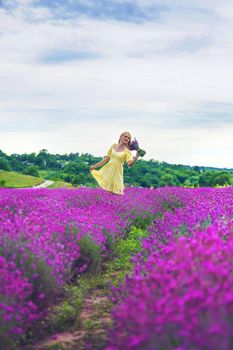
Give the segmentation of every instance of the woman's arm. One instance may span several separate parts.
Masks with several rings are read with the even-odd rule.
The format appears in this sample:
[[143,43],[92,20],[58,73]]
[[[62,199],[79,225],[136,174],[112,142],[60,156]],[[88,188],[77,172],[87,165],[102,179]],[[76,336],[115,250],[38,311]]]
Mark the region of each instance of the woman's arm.
[[105,156],[103,160],[91,166],[89,169],[91,171],[98,167],[103,165],[109,161],[110,159],[110,157],[109,156]]
[[133,160],[128,161],[128,167],[132,167],[135,163],[136,161],[139,157],[139,155],[137,151],[135,158],[134,156],[133,159]]

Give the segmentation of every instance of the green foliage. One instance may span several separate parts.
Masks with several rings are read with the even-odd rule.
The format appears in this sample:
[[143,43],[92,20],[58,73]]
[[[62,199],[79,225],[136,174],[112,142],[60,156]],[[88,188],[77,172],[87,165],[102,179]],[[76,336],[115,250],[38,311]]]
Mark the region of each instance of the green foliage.
[[[153,215],[150,213],[146,211],[142,212],[139,213],[137,210],[135,210],[131,212],[135,214],[133,219],[131,221],[131,225],[136,227],[139,229],[145,230],[152,221],[154,219],[160,215],[160,213]],[[123,216],[124,218],[124,215]]]
[[50,184],[49,188],[72,188],[72,185],[70,183],[58,181],[56,181],[51,185]]
[[101,265],[101,255],[102,257],[101,251],[101,247],[95,243],[91,237],[89,236],[83,236],[78,242],[80,250],[80,254],[88,260],[90,259],[91,261],[90,270],[97,271],[100,269]]
[[162,206],[166,211],[170,211],[174,212],[176,208],[180,208],[182,205],[178,200],[177,198],[173,198],[171,197],[166,200],[162,202]]
[[1,170],[10,171],[11,169],[9,164],[7,160],[3,157],[1,157],[0,160],[0,168]]
[[39,177],[39,175],[38,166],[35,166],[32,165],[28,166],[28,167],[24,169],[23,174],[28,175],[34,176],[35,177]]
[[82,236],[78,243],[80,250],[80,256],[74,261],[72,266],[66,273],[66,279],[67,283],[73,283],[79,279],[82,274],[87,272],[96,273],[100,272],[102,260],[101,247],[96,244],[93,240],[91,236]]
[[194,188],[199,187],[199,176],[194,176],[196,175],[192,176],[185,180],[184,185],[185,187],[189,187]]
[[11,188],[16,188],[31,187],[37,185],[38,185],[44,181],[42,178],[38,178],[26,175],[24,175],[12,172],[0,171],[0,181],[3,181],[4,187]]
[[[161,162],[151,159],[147,161],[143,159],[139,159],[131,169],[126,164],[124,169],[125,183],[128,186],[139,186],[153,188],[164,186],[178,186],[191,187],[208,186],[212,187],[229,185],[233,184],[233,180],[232,169],[221,169],[197,166],[190,166],[178,164],[170,164],[165,162]],[[89,168],[92,164],[99,162],[102,158],[93,156],[87,153],[85,154],[73,153],[60,155],[58,154],[50,154],[45,148],[36,155],[35,153],[27,154],[13,154],[9,157],[1,151],[0,157],[4,162],[2,166],[6,166],[6,161],[10,168],[14,171],[22,172],[32,166],[38,166],[40,175],[48,179],[62,182],[64,181],[70,183],[74,186],[84,185],[90,187],[98,187],[96,181],[90,173]]]
[[124,239],[118,239],[115,244],[114,247],[113,251],[113,255],[115,258],[112,263],[112,269],[116,270],[120,270],[129,272],[132,268],[131,256],[136,254],[140,251],[141,247],[141,239],[145,237],[148,235],[147,231],[138,228],[134,226],[132,226],[130,231],[126,238]]
[[74,176],[70,174],[62,174],[61,177],[61,179],[65,181],[65,182],[72,183],[73,179]]
[[178,185],[178,182],[176,176],[168,173],[165,173],[165,174],[161,176],[160,183],[161,186],[174,186]]
[[5,187],[6,181],[7,180],[0,180],[0,187]]
[[84,299],[84,292],[80,286],[76,286],[64,285],[64,293],[63,300],[60,304],[53,306],[49,307],[49,313],[46,320],[41,322],[41,327],[47,332],[52,333],[60,331],[64,331],[70,329],[70,327],[77,327],[80,323],[80,312],[81,312]]
[[77,315],[76,313],[76,309],[65,300],[62,304],[56,307],[56,309],[55,326],[57,331],[61,331],[67,329],[72,325],[75,320]]
[[208,215],[208,216],[205,220],[205,221],[201,223],[201,227],[203,231],[206,230],[206,229],[212,222],[210,215]]
[[84,185],[86,182],[86,177],[83,173],[79,173],[79,174],[73,177],[72,181],[72,185]]
[[209,171],[205,171],[200,175],[199,182],[200,186],[205,187],[211,187],[222,186],[231,185],[233,177],[232,176],[229,172],[225,171],[214,171],[216,172],[211,171],[207,170]]
[[187,224],[181,224],[178,230],[178,237],[179,237],[187,235]]

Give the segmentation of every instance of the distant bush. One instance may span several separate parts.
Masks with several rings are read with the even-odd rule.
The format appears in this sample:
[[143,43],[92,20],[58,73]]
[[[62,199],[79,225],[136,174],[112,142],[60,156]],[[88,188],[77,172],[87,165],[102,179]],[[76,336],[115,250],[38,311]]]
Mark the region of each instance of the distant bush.
[[10,165],[9,165],[7,160],[5,158],[1,157],[0,160],[0,169],[5,171],[9,171],[11,170]]
[[91,237],[89,236],[84,236],[79,240],[78,245],[79,243],[80,252],[81,256],[85,258],[87,261],[87,263],[90,262],[90,269],[93,270],[97,271],[100,269],[101,263],[101,247],[95,243]]
[[74,176],[72,180],[72,185],[84,185],[86,182],[86,176],[82,173],[79,174]]
[[203,187],[213,187],[218,186],[231,185],[232,183],[232,174],[226,171],[205,171],[200,175],[199,182],[200,186]]
[[6,181],[7,180],[0,180],[0,187],[5,187]]
[[90,236],[83,236],[79,241],[78,243],[80,251],[80,255],[73,263],[71,267],[66,273],[66,282],[71,283],[75,282],[78,277],[82,274],[88,271],[92,271],[95,272],[100,271],[101,267],[101,261],[102,259],[101,254],[101,250],[100,246],[97,245]]
[[37,166],[35,166],[31,165],[24,169],[23,174],[32,176],[37,177],[39,177],[39,173],[38,169],[39,170]]

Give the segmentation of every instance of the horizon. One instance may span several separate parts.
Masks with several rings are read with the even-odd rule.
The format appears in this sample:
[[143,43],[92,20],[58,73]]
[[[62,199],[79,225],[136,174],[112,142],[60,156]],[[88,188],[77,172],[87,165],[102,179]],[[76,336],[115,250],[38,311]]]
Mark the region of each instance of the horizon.
[[[207,168],[216,168],[222,170],[220,169],[232,170],[233,168],[223,167],[219,167],[211,166],[196,164],[193,165],[180,163],[170,163],[163,160],[153,159],[155,158],[146,159],[145,155],[144,157],[140,157],[139,160],[152,161],[162,163],[164,162],[170,165],[179,165],[183,166],[196,167],[196,166],[202,168],[202,167]],[[11,156],[15,154],[19,154],[19,155],[35,153],[37,156],[42,150],[46,150],[50,155],[59,155],[63,156],[64,155],[68,155],[74,153],[78,153],[79,155],[80,156],[85,154],[89,154],[94,157],[97,158],[102,157],[88,152],[76,152],[58,153],[52,153],[48,150],[44,148],[43,148],[37,152],[31,152],[17,153],[17,152],[9,154],[5,152],[1,149],[0,150],[1,151],[9,156]],[[136,151],[132,151],[130,152],[134,152]]]
[[210,0],[188,3],[184,0],[93,0],[70,0],[66,2],[59,0],[2,0],[0,4],[0,77],[1,81],[0,92],[0,149],[7,154],[36,153],[45,148],[53,154],[78,153],[89,153],[100,157],[105,155],[110,145],[117,141],[120,134],[127,129],[138,140],[140,147],[146,150],[145,160],[153,159],[173,164],[233,169],[232,155],[233,151],[233,104],[232,91],[233,49],[232,45],[233,25],[233,4],[228,0]]

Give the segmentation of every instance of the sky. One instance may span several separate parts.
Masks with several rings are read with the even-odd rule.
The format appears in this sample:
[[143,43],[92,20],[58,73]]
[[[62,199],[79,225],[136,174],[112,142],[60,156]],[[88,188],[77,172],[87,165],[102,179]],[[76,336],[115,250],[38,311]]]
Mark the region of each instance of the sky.
[[0,149],[7,154],[39,152],[42,148],[52,153],[90,153],[96,156],[104,156],[111,144],[117,142],[121,132],[128,131],[138,139],[140,147],[146,150],[146,158],[170,163],[233,168],[233,3],[229,0],[84,0],[0,0]]

